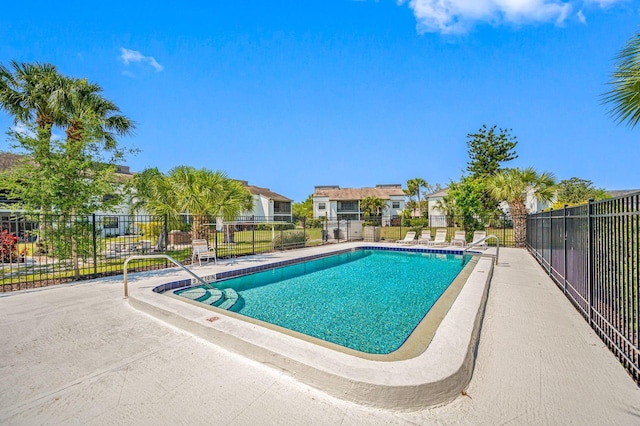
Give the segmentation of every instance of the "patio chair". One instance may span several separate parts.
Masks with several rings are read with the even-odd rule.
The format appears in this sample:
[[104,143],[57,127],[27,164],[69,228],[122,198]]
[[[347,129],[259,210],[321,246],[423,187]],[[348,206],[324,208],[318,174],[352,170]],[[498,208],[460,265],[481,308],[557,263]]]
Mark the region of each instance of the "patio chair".
[[215,250],[209,250],[207,239],[194,239],[192,242],[192,257],[191,262],[194,263],[197,257],[198,262],[201,267],[202,263],[202,260],[207,260],[207,264],[212,257],[217,265],[217,259],[216,255]]
[[427,242],[427,246],[443,246],[447,244],[446,238],[447,234],[447,229],[445,228],[440,228],[436,230],[436,234],[434,240]]
[[[473,239],[472,240],[471,245],[485,238],[486,238],[486,231],[474,231]],[[478,247],[482,247],[480,248],[486,249],[487,247],[486,241],[483,241],[482,243],[477,246]]]
[[397,240],[396,243],[405,244],[414,244],[415,242],[416,231],[408,231],[405,236],[405,238],[401,240]]
[[463,229],[462,231],[455,231],[454,237],[453,237],[451,241],[451,245],[455,246],[459,245],[465,248],[466,244],[466,233]]
[[418,238],[418,243],[421,244],[427,244],[430,240],[431,242],[431,233],[430,229],[425,230],[424,228],[421,232],[420,236]]

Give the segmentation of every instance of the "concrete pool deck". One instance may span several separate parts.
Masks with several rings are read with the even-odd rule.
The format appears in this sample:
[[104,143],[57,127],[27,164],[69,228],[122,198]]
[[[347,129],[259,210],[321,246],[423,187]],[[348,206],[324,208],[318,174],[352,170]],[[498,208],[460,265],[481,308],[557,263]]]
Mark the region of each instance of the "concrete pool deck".
[[[0,424],[66,423],[71,424],[397,424],[638,424],[640,420],[640,391],[615,358],[525,250],[503,249],[490,288],[473,377],[464,394],[447,405],[409,412],[372,408],[334,398],[303,384],[276,369],[237,355],[133,309],[123,297],[122,276],[68,285],[2,295],[0,302]],[[131,275],[131,286],[150,280],[168,281],[187,276],[183,271],[174,269]],[[193,268],[202,276],[226,267],[211,265]]]

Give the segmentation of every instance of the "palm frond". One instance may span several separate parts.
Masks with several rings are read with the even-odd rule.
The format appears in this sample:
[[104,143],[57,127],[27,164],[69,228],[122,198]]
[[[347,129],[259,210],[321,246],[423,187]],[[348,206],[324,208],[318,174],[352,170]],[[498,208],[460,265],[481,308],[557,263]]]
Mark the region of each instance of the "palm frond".
[[635,127],[640,120],[640,32],[632,37],[624,48],[617,57],[618,63],[616,69],[612,74],[612,78],[609,84],[614,88],[603,95],[603,103],[613,104],[609,112],[613,119],[620,123],[627,122],[628,126]]

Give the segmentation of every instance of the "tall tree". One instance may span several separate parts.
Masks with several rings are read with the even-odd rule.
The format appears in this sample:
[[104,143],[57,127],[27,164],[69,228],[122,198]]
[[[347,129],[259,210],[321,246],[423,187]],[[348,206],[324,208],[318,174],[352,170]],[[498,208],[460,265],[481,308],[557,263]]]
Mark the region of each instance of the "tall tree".
[[[131,132],[133,123],[122,115],[116,114],[118,108],[100,95],[100,87],[85,80],[69,78],[60,74],[53,65],[45,64],[29,64],[12,61],[10,69],[0,65],[0,105],[13,116],[18,126],[9,132],[13,148],[30,157],[15,168],[3,174],[3,183],[11,197],[20,201],[22,208],[58,213],[66,217],[73,217],[68,226],[70,238],[68,242],[76,276],[79,276],[78,248],[81,244],[80,233],[75,231],[77,224],[74,216],[87,214],[99,209],[107,210],[119,201],[120,193],[115,177],[115,163],[123,159],[127,151],[119,147],[112,131],[121,136]],[[66,141],[51,137],[54,126],[65,129],[67,136]]]
[[517,144],[517,138],[511,135],[511,129],[497,129],[496,124],[489,129],[485,124],[475,133],[471,133],[467,135],[468,141],[467,140],[469,159],[467,169],[472,177],[477,178],[488,177],[493,175],[501,169],[503,163],[510,161],[516,158],[515,148]]
[[590,199],[594,199],[598,200],[607,198],[611,198],[603,188],[595,188],[592,181],[574,177],[572,178],[560,181],[557,185],[557,201],[553,208],[560,208],[566,205],[572,205],[585,203]]
[[[40,174],[33,175],[31,180],[46,182],[56,175],[50,176],[46,172],[51,161],[51,138],[53,126],[64,124],[64,117],[57,113],[58,109],[53,96],[60,96],[65,89],[64,78],[53,65],[37,63],[20,63],[14,60],[10,64],[8,68],[0,63],[0,107],[14,117],[15,128],[9,132],[11,139],[18,140],[24,136],[28,136],[29,140],[24,139],[18,142],[30,156],[29,163],[44,167]],[[37,206],[42,212],[50,210],[52,206],[50,198],[44,191],[31,199],[39,198],[41,204]]]
[[380,217],[382,214],[388,207],[385,200],[381,198],[373,196],[363,198],[360,202],[360,208],[363,213],[365,217]]
[[483,216],[487,213],[484,209],[483,203],[487,193],[485,182],[479,179],[468,176],[463,178],[458,182],[451,182],[446,196],[439,203],[438,207],[447,213],[450,218],[455,220],[468,233],[473,233],[473,231],[480,229],[484,229],[484,226],[478,218]]
[[417,178],[419,177],[408,180],[407,183],[408,190],[413,192],[416,196],[417,200],[417,208],[419,217],[422,217],[421,204],[421,196],[420,198],[422,188],[427,188],[427,182],[422,178]]
[[609,83],[613,87],[612,90],[604,94],[604,102],[611,104],[610,114],[617,122],[621,123],[626,121],[629,126],[635,127],[640,120],[640,33],[637,33],[628,41],[626,45],[618,55],[616,68]]
[[517,138],[511,135],[511,130],[502,128],[498,129],[496,125],[489,128],[484,124],[476,133],[471,133],[467,135],[468,141],[467,141],[469,160],[467,166],[467,170],[470,174],[470,178],[475,180],[475,186],[479,186],[483,188],[484,192],[481,198],[481,209],[475,213],[484,215],[498,212],[498,204],[491,196],[486,188],[486,179],[498,173],[503,167],[503,163],[510,161],[516,158],[515,148],[517,144]]
[[[128,151],[119,147],[115,137],[128,134],[133,128],[133,123],[119,112],[118,106],[100,96],[101,88],[82,79],[74,79],[61,75],[53,65],[35,63],[31,64],[12,61],[10,69],[0,65],[0,106],[14,116],[14,120],[19,126],[9,131],[13,149],[27,155],[28,159],[4,176],[11,195],[21,201],[23,208],[55,211],[64,214],[86,213],[100,209],[107,209],[118,201],[117,197],[106,198],[102,196],[118,194],[114,177],[115,163],[122,160]],[[65,129],[67,136],[66,142],[52,137],[52,130],[55,126]]]
[[313,195],[311,194],[306,198],[304,202],[294,203],[292,206],[293,219],[296,221],[302,221],[308,218],[313,218]]
[[[433,192],[434,187],[428,183],[425,179],[417,177],[412,179],[407,180],[407,189],[402,189],[406,196],[407,194],[408,200],[407,207],[412,210],[417,210],[420,217],[422,217],[423,201],[427,201],[421,198],[421,194],[422,195],[426,194],[421,191],[424,189],[429,192]],[[441,188],[437,184],[435,188]],[[414,201],[414,196],[416,197],[417,201]]]
[[527,211],[525,202],[526,202],[528,192],[534,197],[542,201],[550,201],[555,193],[555,177],[550,173],[546,172],[539,174],[532,168],[523,169],[515,168],[504,170],[490,178],[487,183],[488,188],[492,196],[498,201],[505,201],[509,206],[510,212],[514,225],[514,239],[515,247],[524,247],[526,244],[526,223]]

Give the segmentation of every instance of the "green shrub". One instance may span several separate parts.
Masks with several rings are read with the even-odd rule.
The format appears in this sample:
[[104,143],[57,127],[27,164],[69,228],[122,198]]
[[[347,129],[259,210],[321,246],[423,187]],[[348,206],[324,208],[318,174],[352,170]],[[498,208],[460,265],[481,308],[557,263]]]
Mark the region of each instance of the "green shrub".
[[155,240],[162,234],[164,227],[163,222],[149,222],[141,223],[139,222],[135,224],[135,227],[141,235],[142,235],[147,239],[151,240]]
[[411,231],[413,231],[417,234],[415,235],[420,235],[422,231],[423,227],[419,226],[413,226],[408,229]]
[[93,224],[81,221],[76,221],[51,228],[44,238],[40,239],[39,246],[41,252],[52,255],[61,260],[72,259],[75,251],[75,257],[86,260],[93,258],[94,252],[94,240],[97,247],[100,247],[102,240],[100,234],[93,236]]
[[324,223],[324,219],[321,219],[307,218],[305,222],[305,227],[308,228],[315,228],[313,229],[323,228]]
[[290,248],[303,246],[308,239],[308,235],[307,235],[302,231],[297,231],[293,232],[289,232],[281,234],[276,234],[274,241],[274,247],[279,249],[280,248]]
[[256,225],[255,229],[257,230],[264,231],[269,231],[273,229],[278,231],[283,230],[288,230],[295,229],[295,224],[291,223],[284,222],[282,223],[278,223],[273,225],[271,224],[260,224]]
[[414,218],[410,220],[409,225],[411,227],[415,227],[419,228],[428,227],[429,222],[427,218],[419,217],[421,218]]

